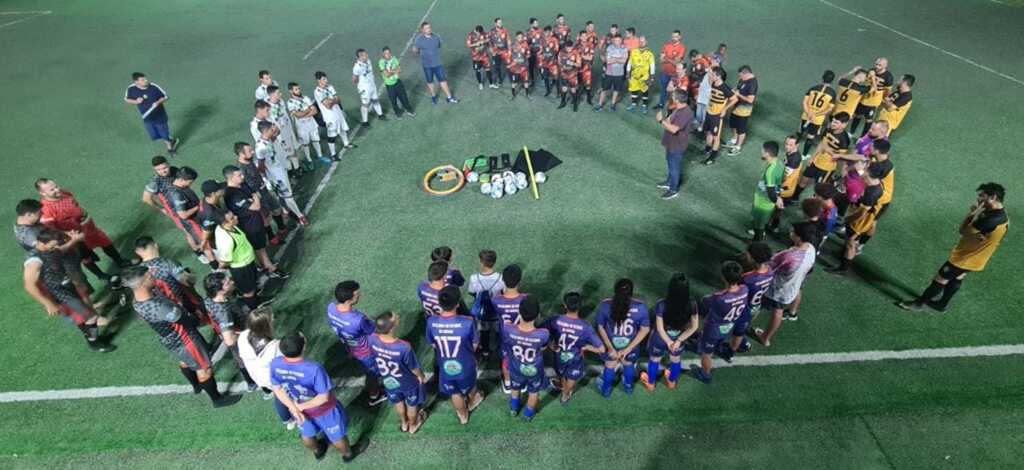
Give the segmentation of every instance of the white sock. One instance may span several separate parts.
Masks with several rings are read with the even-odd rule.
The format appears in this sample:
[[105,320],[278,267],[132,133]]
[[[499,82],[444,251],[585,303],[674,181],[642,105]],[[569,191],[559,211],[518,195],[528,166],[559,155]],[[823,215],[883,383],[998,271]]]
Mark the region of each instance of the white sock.
[[347,131],[339,133],[344,146],[345,145],[346,146],[350,145],[349,136],[348,138]]
[[302,148],[305,158],[306,161],[312,161],[310,157],[310,151],[309,146],[302,146]]
[[293,155],[288,157],[288,159],[291,165],[291,170],[295,170],[300,168],[300,163],[297,157]]
[[322,155],[322,151],[319,142],[312,142],[309,147],[312,147],[314,153],[319,159]]
[[383,113],[382,108],[379,101],[377,101],[373,103],[373,108],[375,112],[378,116],[383,116]]
[[296,217],[304,217],[298,206],[294,198],[292,197],[283,198],[286,206]]
[[360,110],[361,112],[362,122],[365,123],[368,121],[368,114],[369,108],[366,106],[361,106]]
[[331,156],[336,155],[336,147],[334,142],[332,141],[328,141],[328,146]]

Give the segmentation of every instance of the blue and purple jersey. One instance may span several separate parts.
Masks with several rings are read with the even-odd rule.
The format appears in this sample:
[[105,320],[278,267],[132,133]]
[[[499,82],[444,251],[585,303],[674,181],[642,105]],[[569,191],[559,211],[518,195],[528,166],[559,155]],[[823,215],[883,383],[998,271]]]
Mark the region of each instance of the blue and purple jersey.
[[549,319],[543,326],[550,331],[558,350],[555,356],[560,364],[576,364],[583,361],[583,347],[590,345],[599,349],[602,345],[599,337],[589,323],[579,318],[572,318],[566,315],[562,315]]
[[[660,299],[655,303],[654,310],[655,318],[662,318],[663,323],[666,334],[674,341],[680,337],[684,330],[675,328],[668,323],[664,318],[666,311],[666,303],[664,299]],[[696,314],[696,303],[691,301],[692,314]],[[657,338],[660,342],[660,336],[652,333],[652,338]],[[687,316],[684,328],[689,322],[690,318]]]
[[440,289],[436,289],[430,286],[430,282],[424,281],[418,286],[417,293],[424,312],[427,316],[439,314],[442,310],[439,305],[438,300]]
[[503,326],[509,324],[516,325],[521,322],[521,318],[519,312],[521,302],[528,296],[522,293],[512,297],[506,297],[504,293],[492,298],[492,302]]
[[355,358],[360,359],[366,358],[372,354],[368,344],[368,337],[375,332],[375,324],[363,313],[354,309],[345,313],[338,311],[337,304],[332,302],[327,306],[327,321],[342,343],[346,345],[350,354]]
[[410,344],[402,340],[396,340],[392,342],[386,342],[377,334],[372,334],[368,341],[375,359],[381,382],[387,390],[407,390],[419,387],[420,383],[418,378],[413,371],[421,368]]
[[474,353],[479,343],[479,332],[473,317],[458,315],[435,315],[427,318],[426,327],[426,338],[435,351],[435,359],[439,369],[448,378],[454,379],[476,374],[476,362]]
[[460,270],[452,268],[446,273],[445,280],[445,285],[452,285],[461,288],[465,283],[465,279]]
[[747,307],[747,311],[752,312],[760,307],[763,297],[772,283],[774,276],[774,272],[770,267],[766,272],[762,273],[756,271],[752,271],[744,274],[742,278],[742,283],[748,288]]
[[314,418],[332,411],[336,405],[336,400],[332,392],[333,384],[324,367],[319,363],[302,359],[290,359],[283,357],[277,357],[270,363],[270,378],[272,386],[276,388],[281,387],[295,403],[304,403],[322,394],[327,394],[329,398],[327,402],[317,407],[305,410],[304,414],[308,417]]
[[507,325],[501,330],[502,345],[508,354],[510,371],[525,377],[533,377],[544,373],[543,352],[550,338],[550,331],[544,328],[535,328],[529,331],[523,331],[520,325]]
[[650,320],[648,310],[644,302],[637,299],[631,299],[627,317],[620,323],[616,323],[611,317],[612,305],[612,299],[606,299],[598,305],[596,324],[604,329],[609,339],[616,350],[625,348],[632,342],[643,327],[650,327]]
[[705,296],[702,300],[700,305],[702,314],[705,316],[705,329],[710,325],[720,325],[735,322],[745,312],[747,305],[748,290],[746,286],[742,284],[734,291],[724,290]]

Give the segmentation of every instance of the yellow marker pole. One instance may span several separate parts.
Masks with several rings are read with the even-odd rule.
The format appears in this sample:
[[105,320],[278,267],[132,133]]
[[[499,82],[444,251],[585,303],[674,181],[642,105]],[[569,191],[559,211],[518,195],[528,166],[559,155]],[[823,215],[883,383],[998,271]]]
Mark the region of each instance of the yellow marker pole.
[[527,162],[532,191],[534,199],[539,199],[539,195],[537,185],[535,178],[531,160],[528,148],[524,145],[523,151]]

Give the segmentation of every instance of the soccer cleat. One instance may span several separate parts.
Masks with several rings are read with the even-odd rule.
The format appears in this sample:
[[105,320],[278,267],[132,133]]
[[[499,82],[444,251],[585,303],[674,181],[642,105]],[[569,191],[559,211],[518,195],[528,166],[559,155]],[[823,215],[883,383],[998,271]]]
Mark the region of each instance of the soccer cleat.
[[371,126],[369,122],[367,121],[365,122],[363,122],[360,124],[362,128],[367,129],[369,129]]
[[247,382],[247,393],[251,393],[255,392],[260,389],[259,385],[258,385],[254,382]]
[[284,423],[283,423],[286,429],[286,430],[291,431],[295,430],[298,426],[297,422],[293,419],[291,419]]
[[617,104],[612,104],[610,107],[610,111],[614,112],[617,111]]
[[[626,111],[629,112],[635,112],[636,110],[636,106],[635,104],[631,104],[626,107]],[[614,107],[613,105],[613,109],[614,111]]]
[[303,216],[299,216],[298,221],[299,225],[305,227],[310,225],[309,221],[308,221],[307,217]]
[[676,380],[675,382],[670,380],[670,374],[671,374],[670,370],[664,370],[663,374],[666,384],[666,385],[669,390],[675,390],[677,387],[678,383]]
[[479,83],[478,86],[478,90],[482,90],[484,89],[484,85],[481,83]]
[[223,395],[219,398],[213,402],[213,407],[218,408],[227,407],[235,404],[239,402],[243,397],[242,395],[232,394],[230,395]]
[[666,190],[670,189],[670,187],[668,183],[666,182],[661,182],[657,184],[656,183],[656,188]]
[[318,440],[317,447],[314,451],[314,456],[317,461],[322,460],[325,456],[329,447],[326,440]]
[[930,300],[926,302],[927,306],[932,309],[939,313],[943,313],[947,311],[947,306],[938,301]]
[[732,360],[735,354],[735,353],[728,344],[723,343],[723,347],[718,351],[716,351],[716,355],[728,363],[732,363]]
[[698,380],[705,384],[710,384],[712,381],[712,375],[705,373],[701,367],[697,365],[691,367],[692,376]]
[[450,104],[455,104],[459,103],[459,100],[453,97],[449,97],[448,99],[447,97],[447,103]]
[[380,121],[386,121],[388,120],[386,114],[380,114],[378,115],[377,116],[377,120]]
[[900,308],[904,310],[913,311],[920,311],[924,309],[924,304],[915,300],[909,301],[901,301],[896,303],[895,305]]
[[269,278],[280,279],[288,279],[291,275],[285,271],[278,269],[276,270],[268,273]]
[[791,321],[798,321],[799,318],[797,313],[792,313],[788,311],[784,312],[784,320]]
[[644,114],[648,114],[648,108],[646,105],[642,105],[641,108],[641,113]]
[[737,139],[734,137],[733,136],[725,145],[725,146],[730,147],[735,147],[737,144]]
[[431,99],[432,105],[436,106],[438,103],[438,99],[436,95],[434,96],[432,96]]
[[506,394],[511,394],[511,383],[507,381],[502,381],[501,384],[501,388],[503,393]]
[[751,348],[751,344],[749,340],[745,338],[744,337],[739,348],[737,352],[744,353],[748,352]]
[[598,105],[594,107],[594,111],[597,112],[601,112],[603,108],[603,106],[602,105]]
[[498,84],[492,83],[489,86],[489,88],[494,89],[498,89],[500,88]]
[[649,392],[653,392],[655,389],[655,383],[651,382],[647,372],[640,372],[640,381],[644,388]]
[[387,401],[387,398],[385,394],[382,393],[376,396],[370,396],[368,399],[368,406],[373,407],[383,403]]
[[102,341],[97,339],[97,340],[88,341],[88,345],[90,349],[95,352],[106,353],[111,352],[117,349],[115,345]]
[[417,115],[414,112],[410,111],[406,111],[406,115],[409,117],[414,117]]
[[677,198],[680,194],[676,191],[667,190],[661,197],[662,200],[669,200]]
[[716,164],[717,162],[715,158],[709,156],[709,157],[705,159],[702,163],[706,166],[708,166]]
[[732,147],[728,153],[727,151],[727,155],[731,156],[735,156],[740,154],[742,152],[742,148],[740,147]]

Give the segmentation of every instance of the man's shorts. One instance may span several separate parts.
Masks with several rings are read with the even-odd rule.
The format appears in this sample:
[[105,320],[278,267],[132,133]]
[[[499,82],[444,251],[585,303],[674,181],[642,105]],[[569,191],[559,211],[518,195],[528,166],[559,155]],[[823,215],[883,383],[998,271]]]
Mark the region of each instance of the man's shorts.
[[258,227],[248,227],[244,225],[240,225],[240,227],[245,234],[247,239],[254,250],[260,250],[266,248],[268,242],[266,234],[262,225],[262,224]]
[[832,173],[819,168],[813,163],[808,164],[803,173],[803,177],[808,178],[812,180],[819,181],[829,176]]
[[637,80],[631,78],[628,82],[628,88],[629,92],[634,93],[646,93],[649,89],[648,80]]
[[105,232],[97,227],[91,218],[81,225],[81,229],[84,236],[84,245],[90,249],[100,248],[112,245],[112,241]]
[[750,116],[738,116],[733,113],[730,117],[730,127],[735,130],[737,134],[744,134],[748,133]]
[[422,405],[425,401],[426,395],[423,385],[421,383],[407,389],[400,389],[402,388],[391,390],[385,389],[389,402],[396,405],[403,402],[408,406],[414,407]]
[[300,427],[300,431],[303,438],[314,439],[319,433],[323,433],[330,443],[335,443],[345,438],[347,434],[347,417],[340,403],[336,403],[335,408],[326,414],[313,418],[307,418]]
[[648,340],[648,353],[649,357],[661,357],[667,354],[671,357],[680,357],[683,352],[683,348],[678,349],[676,352],[671,352],[668,347],[668,346],[657,332],[658,331],[652,331]]
[[81,299],[67,295],[65,300],[59,303],[59,307],[60,313],[66,317],[76,325],[79,326],[83,325],[90,319],[96,315],[90,306],[86,305]]
[[476,57],[472,59],[473,69],[476,71],[489,71],[491,67],[491,58],[487,54],[482,56]]
[[276,195],[272,194],[265,186],[261,187],[259,193],[260,195],[261,211],[266,217],[273,212],[281,209],[281,204]]
[[430,84],[436,82],[440,83],[446,81],[446,75],[443,66],[429,67],[424,66],[423,69],[426,83]]
[[782,303],[775,300],[767,296],[763,296],[762,309],[768,311],[784,310],[792,308],[794,302],[786,303]]
[[289,198],[293,197],[293,193],[287,173],[287,170],[285,170],[275,166],[276,167],[268,167],[266,171],[267,180],[270,182],[274,189],[274,194],[281,198]]
[[580,69],[578,76],[580,81],[585,87],[589,89],[592,84],[592,68],[585,66]]
[[866,106],[858,103],[854,115],[860,117],[866,117],[870,119],[874,116],[877,106]]
[[544,389],[546,385],[546,377],[543,369],[537,371],[531,376],[527,376],[514,368],[510,368],[510,376],[511,388],[514,390],[524,390],[528,393],[533,394],[538,393]]
[[360,87],[358,90],[361,102],[363,106],[368,106],[374,102],[379,101],[378,93],[376,88],[366,88]]
[[808,121],[801,121],[800,132],[802,136],[809,137],[815,137],[819,135],[821,131],[821,124],[814,124]]
[[579,76],[577,72],[573,72],[568,74],[561,74],[560,78],[562,85],[571,88],[576,88],[578,85]]
[[556,359],[554,365],[554,369],[558,377],[569,380],[577,381],[584,377],[586,373],[586,366],[582,358],[575,358],[577,357],[568,358],[566,362],[563,362],[562,352],[555,353]]
[[181,338],[181,345],[170,350],[173,356],[186,365],[189,369],[196,370],[209,369],[211,366],[210,358],[205,341],[195,328],[183,328],[184,335]]
[[607,91],[614,91],[622,93],[626,91],[626,82],[624,76],[614,76],[604,75],[602,78],[602,90]]
[[444,364],[441,364],[442,371],[438,374],[439,380],[439,392],[444,395],[450,396],[456,394],[460,394],[466,396],[476,387],[476,371],[475,367],[471,370],[467,370],[460,379],[447,376],[443,370]]
[[966,274],[971,271],[963,269],[952,264],[952,263],[948,261],[942,265],[938,273],[941,278],[948,280],[954,280]]
[[153,140],[171,140],[169,128],[167,121],[159,122],[155,122],[147,120],[143,120],[144,125],[152,141]]
[[319,142],[320,140],[319,129],[315,120],[308,118],[305,120],[299,120],[296,124],[296,140],[299,145],[308,145],[314,142]]
[[751,325],[753,317],[752,315],[753,309],[748,305],[743,314],[735,322],[731,334],[734,336],[745,336]]
[[343,115],[338,119],[325,119],[325,124],[327,136],[330,138],[339,136],[342,132],[347,132],[349,129],[347,122]]
[[255,261],[245,266],[238,268],[230,268],[230,272],[232,279],[236,285],[236,290],[241,294],[258,291],[258,273]]
[[706,114],[704,122],[702,127],[703,127],[704,132],[712,135],[717,136],[721,134],[722,128],[722,117],[719,115]]
[[710,324],[706,323],[702,331],[699,343],[699,352],[702,354],[712,354],[717,348],[733,330],[734,326],[733,322],[718,324]]

